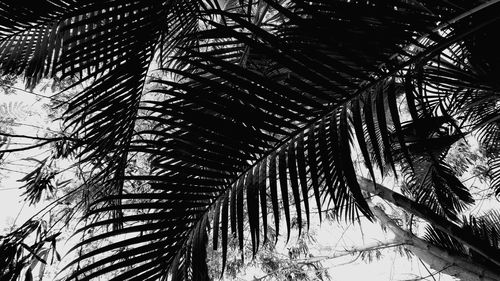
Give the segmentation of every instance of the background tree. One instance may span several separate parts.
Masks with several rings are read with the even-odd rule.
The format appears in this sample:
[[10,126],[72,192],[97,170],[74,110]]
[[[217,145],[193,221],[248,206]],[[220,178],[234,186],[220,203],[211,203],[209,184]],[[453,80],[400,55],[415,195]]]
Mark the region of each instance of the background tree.
[[[269,241],[269,225],[273,225],[277,237],[285,232],[288,240],[294,214],[300,234],[309,225],[312,208],[331,209],[338,220],[355,221],[362,217],[383,222],[397,234],[402,228],[388,219],[383,210],[364,198],[366,191],[433,225],[425,241],[407,231],[401,233],[414,248],[435,257],[445,256],[460,266],[453,269],[497,281],[500,261],[496,215],[461,217],[474,201],[469,189],[460,181],[447,156],[452,144],[474,133],[485,150],[490,151],[492,189],[498,191],[498,133],[497,94],[498,55],[494,35],[498,25],[498,1],[247,1],[231,2],[182,0],[133,2],[132,1],[43,1],[34,5],[3,0],[0,9],[0,68],[5,74],[24,75],[28,89],[35,87],[42,77],[74,78],[78,85],[85,83],[84,89],[69,100],[64,117],[67,134],[56,140],[71,143],[67,148],[90,175],[81,188],[88,191],[85,201],[87,223],[78,232],[93,232],[75,246],[75,250],[105,240],[109,245],[84,249],[68,266],[67,279],[87,280],[114,272],[114,280],[207,279],[206,252],[208,224],[212,224],[213,245],[222,245],[222,266],[226,265],[229,236],[237,237],[239,249],[244,249],[244,237],[249,234],[253,253]],[[390,189],[378,183],[382,177],[397,176],[403,184],[399,193],[396,185]],[[366,169],[354,167],[352,157],[362,155]],[[135,161],[146,161],[148,171],[134,169]],[[31,197],[45,187],[40,184]],[[146,84],[154,89],[145,93]],[[286,228],[279,228],[284,217]],[[243,231],[246,220],[250,231]],[[157,66],[157,75],[150,69]]]

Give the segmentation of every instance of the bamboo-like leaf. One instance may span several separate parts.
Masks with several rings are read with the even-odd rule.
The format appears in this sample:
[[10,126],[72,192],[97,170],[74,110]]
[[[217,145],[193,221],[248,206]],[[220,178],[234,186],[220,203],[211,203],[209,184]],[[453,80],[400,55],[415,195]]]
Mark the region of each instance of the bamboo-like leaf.
[[[309,230],[310,222],[309,203],[308,188],[306,172],[306,166],[307,164],[305,158],[304,150],[304,146],[303,142],[305,137],[304,134],[300,134],[298,138],[296,147],[297,153],[297,165],[302,195],[304,200],[303,201],[306,214],[306,218],[308,227]],[[319,203],[319,197],[317,201]],[[319,211],[320,213],[320,208]]]
[[[231,223],[231,231],[233,236],[236,237],[235,235],[237,234],[237,226],[236,207],[236,199],[237,185],[234,185],[234,186],[231,191],[230,207]],[[239,181],[238,181],[239,183],[241,182]]]
[[245,207],[243,203],[244,203],[244,195],[243,188],[241,188],[241,187],[248,178],[246,179],[240,179],[237,190],[235,191],[237,192],[236,197],[236,203],[237,223],[239,248],[242,253],[242,260],[244,256],[243,252],[244,248],[244,209]]
[[397,97],[395,81],[389,80],[387,86],[387,93],[388,105],[391,116],[391,119],[394,125],[395,133],[405,160],[407,161],[411,169],[413,169],[413,166],[411,158],[405,143],[404,138],[402,131],[401,123],[399,115],[400,115],[397,104]]
[[290,218],[290,210],[288,196],[288,182],[286,168],[286,152],[283,148],[279,153],[278,162],[279,178],[281,194],[283,205],[283,210],[285,215],[285,219],[287,228],[287,243],[290,237],[290,225],[291,227]]
[[192,272],[192,279],[201,281],[204,280],[208,280],[207,275],[208,277],[208,269],[206,261],[207,255],[206,251],[208,238],[207,237],[206,226],[208,221],[206,215],[198,225],[193,238],[193,249],[192,256],[196,258],[192,258],[193,266],[191,267],[193,271]]
[[368,151],[363,128],[363,124],[361,114],[361,106],[359,100],[356,100],[352,102],[351,110],[353,118],[353,126],[356,134],[356,138],[363,157],[364,158],[364,162],[369,172],[373,182],[375,182],[375,177],[372,164],[372,160],[370,158]]
[[252,244],[252,252],[254,256],[258,248],[259,238],[259,207],[258,172],[259,172],[258,167],[255,167],[248,173],[247,180],[249,183],[246,194],[248,219],[250,227],[250,231]]
[[371,93],[364,102],[365,102],[363,109],[364,109],[365,122],[370,142],[369,142],[372,147],[375,158],[380,170],[383,174],[383,165],[382,158],[380,153],[379,144],[379,139],[378,139],[373,118],[373,113],[372,108],[373,104],[372,101],[373,99]]
[[[330,142],[329,145],[335,153],[333,156],[333,166],[334,166],[332,175],[334,182],[336,193],[334,197],[335,201],[335,215],[340,217],[343,212],[345,213],[345,219],[349,219],[350,210],[353,206],[350,203],[350,195],[347,190],[346,179],[347,174],[344,174],[344,167],[342,166],[343,158],[348,157],[347,160],[350,160],[350,153],[346,153],[341,149],[346,149],[346,147],[341,146],[341,141],[339,133],[339,122],[347,122],[347,119],[343,119],[339,120],[338,116],[338,111],[336,111],[329,117],[329,138]],[[350,147],[348,146],[346,151],[350,151]]]
[[395,176],[397,177],[396,169],[392,157],[392,151],[391,144],[389,140],[389,132],[387,127],[387,123],[385,105],[385,98],[386,98],[384,86],[383,84],[378,87],[377,93],[375,93],[375,97],[377,122],[378,122],[377,126],[380,132],[380,136],[382,140],[382,146],[385,157],[385,161],[390,165]]
[[358,183],[356,173],[354,168],[352,164],[350,152],[350,144],[351,140],[349,134],[347,115],[347,109],[345,106],[340,113],[339,128],[339,140],[338,149],[343,152],[339,156],[340,160],[342,164],[338,166],[342,167],[346,183],[349,188],[350,192],[354,198],[356,203],[367,218],[371,220],[373,216],[369,207],[361,192],[361,189]]
[[410,76],[410,72],[405,76],[404,85],[406,100],[410,114],[413,120],[418,120],[419,118],[419,114],[417,113],[417,109],[414,96],[414,90],[411,77]]
[[229,215],[228,208],[229,200],[229,196],[225,196],[223,200],[222,207],[222,213],[221,211],[222,216],[221,233],[222,253],[222,257],[221,276],[222,276],[224,272],[227,258],[228,236],[228,219]]
[[314,129],[312,128],[308,133],[307,139],[308,143],[307,144],[307,151],[309,171],[311,176],[311,184],[313,188],[315,198],[320,220],[321,222],[321,205],[320,192],[319,188],[317,168],[318,166],[317,161],[315,139]]
[[220,218],[221,204],[222,200],[218,200],[216,204],[215,209],[213,223],[213,250],[217,250],[218,245],[219,231],[219,222]]
[[317,139],[319,144],[319,155],[321,162],[321,168],[322,168],[321,172],[324,180],[326,184],[325,189],[331,197],[331,199],[334,203],[336,200],[335,192],[334,190],[332,177],[330,169],[330,162],[329,151],[327,143],[327,136],[325,131],[326,121],[324,117],[319,124],[318,135]]
[[299,231],[299,237],[302,229],[302,214],[300,200],[301,202],[299,187],[296,160],[296,155],[294,146],[290,145],[288,148],[288,167],[290,178],[291,185],[295,206],[297,218],[297,222]]
[[[259,167],[259,179],[258,186],[260,197],[261,210],[262,214],[263,237],[263,244],[265,244],[266,243],[268,239],[267,234],[267,226],[268,228],[267,221],[267,217],[268,213],[266,189],[267,185],[266,186],[267,174],[267,158],[261,162],[261,163]],[[259,233],[256,234],[259,235]]]
[[[276,160],[277,156],[275,153],[270,155],[269,160],[269,174],[270,192],[272,204],[274,220],[275,224],[276,239],[278,238],[279,234],[279,227],[280,209],[278,203],[277,183]],[[285,201],[284,204],[286,204]]]

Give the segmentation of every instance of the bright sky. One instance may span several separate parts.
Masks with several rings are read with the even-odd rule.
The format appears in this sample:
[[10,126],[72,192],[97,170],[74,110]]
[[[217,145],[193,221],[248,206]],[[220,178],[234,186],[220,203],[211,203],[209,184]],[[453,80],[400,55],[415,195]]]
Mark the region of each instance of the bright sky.
[[[11,226],[17,216],[17,224],[21,223],[35,213],[35,208],[27,203],[25,205],[21,198],[22,190],[19,189],[23,184],[17,180],[21,179],[30,168],[23,165],[30,165],[29,161],[18,161],[26,157],[32,157],[33,150],[31,153],[11,153],[3,157],[4,161],[11,164],[2,165],[5,169],[0,169],[0,204],[2,212],[0,214],[0,228]],[[0,93],[0,105],[12,106],[16,103],[22,103],[22,106],[17,109],[12,110],[16,115],[16,123],[44,127],[48,125],[45,116],[41,116],[44,112],[41,107],[45,101],[38,97],[21,91],[16,91],[16,94],[5,95],[4,93]],[[16,133],[28,135],[35,135],[42,130],[29,126],[23,125],[19,125],[12,128]],[[22,88],[22,82],[14,86]],[[10,148],[18,146],[14,144]],[[26,140],[18,139],[20,142]]]
[[[328,269],[329,275],[336,281],[356,281],[360,280],[381,281],[405,281],[414,280],[423,277],[427,277],[419,280],[439,281],[452,281],[457,279],[443,274],[436,274],[433,279],[429,274],[423,264],[416,258],[408,259],[402,256],[391,248],[381,250],[382,254],[379,259],[375,259],[369,262],[356,255],[347,255],[340,257],[328,259],[324,259],[322,263],[324,267]],[[347,250],[357,249],[393,240],[394,236],[392,233],[383,231],[377,223],[371,223],[365,220],[361,225],[348,225],[344,223],[338,224],[333,222],[325,221],[320,226],[319,222],[316,218],[311,229],[315,231],[316,242],[313,242],[309,245],[310,253],[319,258],[343,254]],[[242,275],[240,280],[251,280],[267,275],[258,268],[249,268]],[[282,255],[287,255],[287,247],[284,243],[286,238],[278,242],[277,249]],[[296,236],[290,237],[290,245],[295,241]],[[436,271],[428,268],[433,273]]]

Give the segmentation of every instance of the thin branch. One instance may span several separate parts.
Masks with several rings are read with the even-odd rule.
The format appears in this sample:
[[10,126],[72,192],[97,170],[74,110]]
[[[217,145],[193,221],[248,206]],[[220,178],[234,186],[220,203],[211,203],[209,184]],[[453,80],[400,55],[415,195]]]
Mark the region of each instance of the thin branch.
[[48,138],[32,136],[24,135],[9,134],[9,133],[0,132],[0,135],[3,136],[15,138],[24,138],[37,140],[56,141],[68,139],[73,140],[73,139],[65,137]]
[[34,145],[21,148],[17,148],[11,149],[0,150],[0,153],[5,153],[12,152],[23,151],[32,149],[40,147],[54,141],[46,141],[35,145]]
[[[0,188],[0,191],[17,190],[21,189],[18,187],[14,187],[12,188]],[[0,169],[2,169],[1,167]]]
[[0,123],[4,123],[9,125],[20,126],[25,126],[34,128],[51,132],[56,133],[61,133],[56,131],[55,131],[48,128],[45,128],[38,126],[30,124],[20,123],[16,122],[12,122],[4,121],[0,120]]
[[377,243],[374,245],[370,245],[363,247],[358,248],[354,247],[350,249],[344,251],[340,251],[336,254],[329,256],[316,256],[311,258],[301,259],[295,259],[289,261],[305,263],[310,263],[319,262],[325,260],[333,259],[353,254],[353,253],[379,250],[391,248],[407,245],[407,243],[401,242],[392,242],[386,243]]
[[[1,170],[3,170],[11,172],[19,173],[24,174],[29,174],[27,173],[22,171],[9,169],[4,167],[0,167]],[[1,190],[5,190],[16,189],[18,188],[2,188],[4,189],[0,189]]]
[[33,95],[39,97],[44,98],[62,103],[66,103],[68,102],[64,101],[54,98],[51,96],[46,96],[32,92],[33,91],[28,91],[24,89],[9,85],[3,83],[1,84],[0,85],[2,87],[7,87],[24,93]]
[[448,265],[442,269],[433,273],[430,273],[430,275],[425,276],[413,279],[409,279],[401,280],[402,281],[418,281],[423,280],[429,277],[432,277],[435,281],[434,275],[439,274],[444,271],[451,267],[452,267],[452,265]]
[[423,259],[419,258],[418,259],[425,269],[429,274],[430,278],[431,276],[433,280],[436,281],[438,281],[435,278],[433,273],[431,273],[427,266],[422,260]]

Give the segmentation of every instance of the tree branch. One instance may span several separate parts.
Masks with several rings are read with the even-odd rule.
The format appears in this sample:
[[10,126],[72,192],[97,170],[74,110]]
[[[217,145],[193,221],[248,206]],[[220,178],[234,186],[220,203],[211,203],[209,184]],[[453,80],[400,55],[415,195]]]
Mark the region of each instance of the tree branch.
[[474,280],[491,281],[500,280],[500,276],[499,274],[488,269],[481,265],[477,264],[473,261],[464,257],[452,254],[445,250],[417,237],[409,232],[404,230],[393,221],[381,208],[372,205],[372,210],[376,218],[379,220],[380,224],[389,229],[393,232],[398,240],[409,245],[411,251],[420,258],[432,266],[437,267],[445,273],[458,277],[459,276],[466,277],[462,280]]
[[49,143],[54,142],[52,140],[50,141],[46,141],[35,145],[19,148],[12,149],[8,149],[0,150],[0,153],[5,153],[14,152],[30,150],[35,148],[43,146]]
[[358,177],[359,184],[362,189],[370,193],[374,194],[387,201],[403,209],[408,212],[417,216],[425,220],[438,229],[455,238],[500,267],[500,254],[498,251],[494,251],[490,246],[485,244],[469,233],[463,231],[459,226],[445,218],[435,213],[430,209],[428,207],[413,201],[406,197],[368,179],[363,177]]

